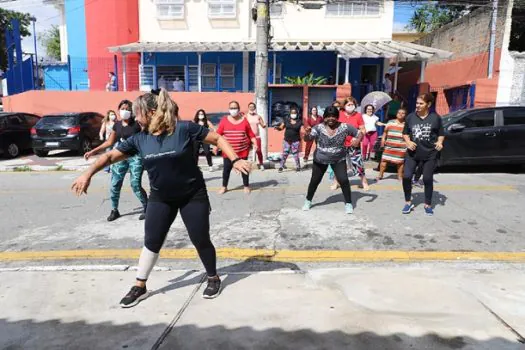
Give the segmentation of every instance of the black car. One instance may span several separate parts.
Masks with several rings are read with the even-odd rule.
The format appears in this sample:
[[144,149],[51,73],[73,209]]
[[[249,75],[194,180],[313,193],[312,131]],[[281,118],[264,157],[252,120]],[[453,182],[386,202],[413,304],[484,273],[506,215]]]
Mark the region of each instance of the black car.
[[103,120],[103,116],[97,113],[91,112],[83,112],[81,113],[67,113],[51,115],[45,115],[35,126],[31,131],[33,149],[36,155],[40,157],[45,157],[50,150],[72,150],[77,151],[81,156],[100,144],[99,133]]
[[525,165],[525,107],[493,107],[456,111],[443,117],[446,138],[439,162],[439,166],[458,165],[512,164]]
[[26,113],[0,113],[0,153],[7,157],[12,158],[19,156],[22,151],[32,148],[30,130],[40,119],[38,116]]

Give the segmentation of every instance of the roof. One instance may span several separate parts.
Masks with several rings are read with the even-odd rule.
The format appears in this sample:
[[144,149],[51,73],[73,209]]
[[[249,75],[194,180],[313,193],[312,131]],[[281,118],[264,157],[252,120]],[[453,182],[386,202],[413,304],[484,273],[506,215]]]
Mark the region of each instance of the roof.
[[[450,58],[453,54],[449,52],[412,43],[392,41],[340,42],[329,42],[325,41],[321,42],[297,41],[275,41],[270,43],[269,50],[277,52],[284,51],[336,51],[344,58],[392,58],[397,57],[401,60],[414,60],[418,61],[427,60],[434,57],[441,58]],[[252,41],[246,41],[244,42],[137,42],[119,46],[109,47],[110,52],[130,53],[145,52],[233,52],[256,51],[256,43]]]

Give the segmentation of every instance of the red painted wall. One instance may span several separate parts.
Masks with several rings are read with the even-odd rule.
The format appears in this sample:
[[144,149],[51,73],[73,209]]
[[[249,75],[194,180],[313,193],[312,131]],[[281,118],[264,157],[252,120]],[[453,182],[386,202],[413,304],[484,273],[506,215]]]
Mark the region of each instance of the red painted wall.
[[[38,91],[35,90],[2,98],[5,111],[10,112],[18,111],[42,115],[54,113],[89,111],[97,112],[104,114],[110,109],[116,109],[120,101],[124,99],[134,100],[141,92],[74,91]],[[204,93],[192,92],[170,93],[179,106],[181,118],[187,120],[193,118],[196,111],[201,108],[209,112],[226,112],[230,101],[235,100],[239,102],[243,111],[247,110],[248,103],[254,101],[254,93],[208,92]],[[269,152],[280,152],[282,148],[283,133],[269,127],[268,144]]]
[[[85,10],[88,62],[88,74],[90,81],[90,90],[104,90],[108,79],[108,73],[114,70],[114,54],[108,51],[108,47],[113,46],[131,43],[139,40],[138,0],[105,0],[101,1],[86,1]],[[128,55],[128,72],[127,76],[128,86],[128,90],[138,90],[139,86],[139,77],[137,69],[140,59],[138,54]],[[122,91],[122,60],[120,55],[118,60],[119,86]]]

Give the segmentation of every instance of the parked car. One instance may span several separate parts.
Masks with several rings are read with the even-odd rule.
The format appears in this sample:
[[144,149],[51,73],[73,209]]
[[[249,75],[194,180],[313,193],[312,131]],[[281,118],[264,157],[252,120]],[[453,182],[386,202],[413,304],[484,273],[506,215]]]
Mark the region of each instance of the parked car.
[[22,151],[32,148],[30,129],[39,121],[40,117],[32,114],[24,113],[9,113],[5,112],[0,114],[0,153],[10,158],[14,158],[20,155]]
[[50,115],[46,115],[31,129],[32,143],[33,150],[37,156],[42,157],[47,156],[50,150],[73,150],[82,155],[101,144],[99,137],[99,131],[103,120],[103,116],[97,113],[91,112],[84,112],[80,113],[66,113]]
[[514,164],[525,165],[525,107],[495,107],[456,111],[443,117],[446,138],[439,162],[439,166],[458,165]]

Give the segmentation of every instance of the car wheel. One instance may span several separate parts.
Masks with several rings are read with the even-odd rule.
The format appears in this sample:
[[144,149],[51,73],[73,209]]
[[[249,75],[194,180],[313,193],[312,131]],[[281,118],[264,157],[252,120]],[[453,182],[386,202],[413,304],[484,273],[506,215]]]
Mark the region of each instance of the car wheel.
[[92,145],[91,141],[87,138],[84,138],[81,143],[81,147],[79,151],[80,155],[82,156],[86,153],[92,150]]
[[49,152],[45,150],[37,149],[35,149],[33,150],[35,154],[39,157],[45,157],[47,156]]
[[5,154],[10,158],[15,158],[19,156],[20,154],[20,149],[17,144],[13,142],[13,143],[8,144],[6,148],[5,149]]

